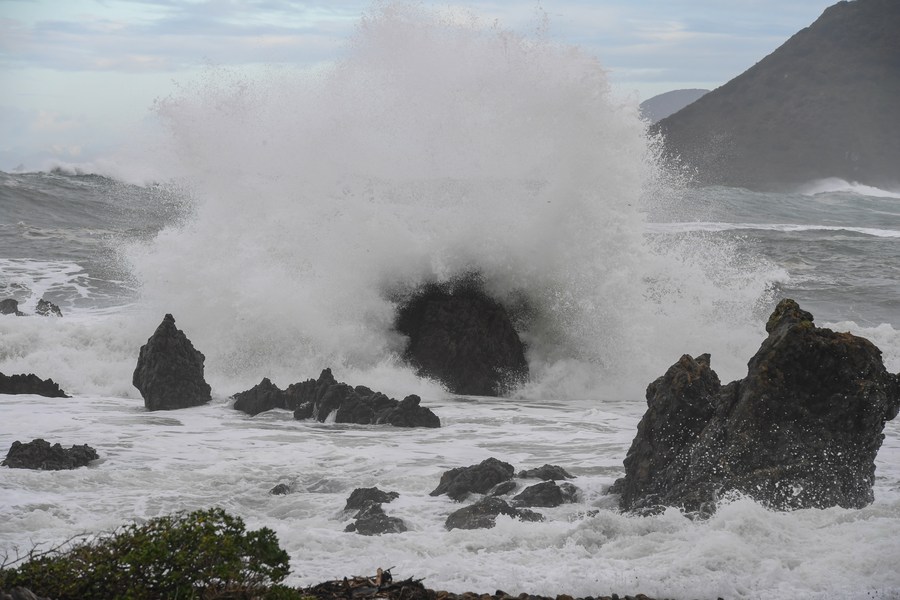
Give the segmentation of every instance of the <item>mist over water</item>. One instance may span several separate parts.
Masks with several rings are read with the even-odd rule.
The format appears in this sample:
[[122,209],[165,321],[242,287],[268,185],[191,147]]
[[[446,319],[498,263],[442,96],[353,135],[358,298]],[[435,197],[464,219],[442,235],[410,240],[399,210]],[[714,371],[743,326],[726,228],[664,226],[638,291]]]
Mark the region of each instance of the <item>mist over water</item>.
[[[483,275],[488,291],[509,306],[529,307],[523,334],[528,343],[534,393],[580,397],[599,385],[646,384],[646,378],[685,352],[720,351],[726,371],[735,352],[740,364],[759,336],[752,309],[765,299],[771,268],[725,247],[647,240],[644,221],[670,184],[656,166],[654,150],[635,104],[612,97],[602,65],[575,49],[555,46],[537,34],[527,38],[460,14],[447,15],[407,3],[378,7],[363,20],[340,62],[312,74],[279,72],[255,79],[213,69],[196,85],[157,105],[172,140],[159,165],[190,190],[193,217],[126,251],[131,271],[141,284],[143,305],[156,315],[171,312],[207,356],[207,368],[251,385],[265,375],[285,384],[332,364],[365,371],[394,363],[404,341],[392,331],[395,301],[426,281],[444,281],[473,271]],[[726,322],[731,336],[712,334]]]

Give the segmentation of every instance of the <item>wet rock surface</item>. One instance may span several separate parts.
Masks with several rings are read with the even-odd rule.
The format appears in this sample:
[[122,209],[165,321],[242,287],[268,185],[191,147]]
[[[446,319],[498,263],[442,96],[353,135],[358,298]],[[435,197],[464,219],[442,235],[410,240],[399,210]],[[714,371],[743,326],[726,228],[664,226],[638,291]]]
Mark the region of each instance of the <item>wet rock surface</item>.
[[462,508],[450,514],[445,522],[445,528],[449,530],[458,529],[469,529],[492,528],[496,525],[496,519],[499,515],[503,515],[522,520],[532,522],[542,521],[544,516],[527,509],[519,509],[509,505],[505,500],[497,497],[486,497],[471,505]]
[[195,348],[185,334],[175,326],[175,319],[168,313],[145,345],[141,347],[137,365],[133,374],[133,384],[140,392],[144,400],[145,407],[149,410],[171,410],[201,405],[211,401],[211,388],[204,380],[204,355]]
[[70,470],[85,466],[99,457],[95,449],[87,445],[73,445],[70,449],[65,449],[58,443],[52,445],[44,439],[39,438],[27,443],[23,443],[17,440],[13,442],[4,461],[0,465],[12,468],[40,470]]
[[521,471],[516,476],[520,478],[537,478],[543,480],[558,480],[571,479],[574,477],[560,466],[546,464],[540,467]]
[[577,500],[578,491],[575,486],[567,482],[558,484],[554,481],[546,481],[528,487],[512,498],[512,505],[519,507],[543,507],[547,508],[556,507],[566,503],[573,503]]
[[422,375],[442,382],[451,393],[466,395],[501,396],[528,376],[528,368],[524,353],[525,347],[514,327],[507,310],[499,303],[483,292],[477,278],[472,277],[452,284],[425,286],[399,307],[395,324],[396,329],[408,337],[408,344],[404,356]]
[[380,503],[373,503],[358,511],[355,517],[355,521],[351,523],[345,528],[345,532],[354,532],[359,534],[368,536],[395,533],[402,533],[408,530],[403,520],[387,515]]
[[385,492],[376,487],[370,488],[358,488],[353,491],[347,501],[344,510],[359,510],[373,504],[389,503],[400,496],[397,492]]
[[358,511],[354,517],[355,521],[345,528],[345,532],[354,532],[364,535],[379,535],[387,533],[401,533],[407,530],[406,525],[401,519],[387,515],[382,507],[382,503],[389,503],[399,497],[398,493],[393,491],[387,492],[381,490],[376,487],[370,488],[358,488],[353,491],[348,499],[344,509]]
[[398,427],[440,427],[440,419],[429,409],[421,406],[419,396],[411,395],[399,401],[363,386],[353,387],[335,379],[330,369],[324,369],[318,378],[292,384],[285,390],[281,390],[267,378],[252,389],[234,395],[234,408],[253,415],[275,408],[292,410],[296,420],[315,419],[324,423],[334,412],[334,423],[373,424],[388,424]]
[[4,299],[0,301],[0,314],[4,315],[8,315],[25,316],[25,313],[21,312],[18,308],[18,301],[14,299]]
[[455,468],[443,474],[437,487],[429,495],[438,496],[444,494],[457,501],[461,501],[465,499],[472,493],[486,494],[497,485],[512,479],[515,472],[514,467],[510,464],[491,457],[483,461],[477,465]]
[[59,306],[51,302],[41,298],[37,303],[35,311],[37,315],[44,316],[51,316],[62,317],[63,315]]
[[0,394],[31,394],[49,397],[64,398],[70,397],[51,379],[42,380],[34,374],[25,374],[5,375],[0,372]]
[[900,407],[900,377],[886,372],[879,349],[863,338],[814,326],[812,316],[791,300],[780,301],[765,327],[769,335],[748,364],[748,376],[722,387],[711,368],[708,354],[695,358],[685,356],[647,388],[648,407],[625,461],[626,475],[609,490],[620,495],[620,506],[626,510],[651,510],[660,506],[679,506],[691,511],[710,511],[715,501],[730,491],[742,493],[776,510],[831,507],[860,508],[872,502],[876,455],[882,442],[884,424],[896,416]]

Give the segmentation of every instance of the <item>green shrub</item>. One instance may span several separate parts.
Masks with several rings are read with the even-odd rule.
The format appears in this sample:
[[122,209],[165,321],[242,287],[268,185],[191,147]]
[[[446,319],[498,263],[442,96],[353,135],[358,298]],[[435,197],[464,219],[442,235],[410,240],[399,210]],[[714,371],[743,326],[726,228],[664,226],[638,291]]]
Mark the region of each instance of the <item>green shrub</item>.
[[227,514],[220,508],[205,510],[159,517],[142,524],[127,525],[113,532],[78,541],[63,548],[40,553],[33,550],[20,566],[0,570],[0,590],[23,585],[37,594],[60,600],[94,598],[110,599],[119,598],[136,600],[166,598],[176,599],[265,598],[271,588],[273,597],[288,598],[289,589],[277,585],[289,572],[287,553],[280,548],[275,533],[267,528],[247,532],[241,519]]

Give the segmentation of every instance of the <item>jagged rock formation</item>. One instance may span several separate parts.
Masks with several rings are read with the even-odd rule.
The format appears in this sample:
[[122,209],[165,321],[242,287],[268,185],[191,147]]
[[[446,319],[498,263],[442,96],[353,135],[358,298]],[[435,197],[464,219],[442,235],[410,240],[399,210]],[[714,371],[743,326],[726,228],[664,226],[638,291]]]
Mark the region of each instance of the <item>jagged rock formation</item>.
[[882,187],[900,187],[900,112],[897,108],[900,88],[900,3],[895,0],[857,0],[840,2],[828,8],[810,27],[803,29],[768,56],[742,74],[657,124],[655,130],[664,134],[666,153],[696,171],[696,182],[760,189],[788,187],[815,179],[836,177]]
[[0,372],[0,394],[34,394],[48,397],[69,398],[69,396],[51,379],[42,380],[34,374],[16,374],[7,376]]
[[62,317],[63,315],[59,306],[44,299],[40,299],[37,304],[35,310],[37,315],[44,316],[53,316]]
[[211,388],[204,380],[204,355],[196,349],[182,331],[176,328],[174,318],[168,313],[145,345],[141,347],[137,365],[133,374],[133,385],[141,392],[147,410],[171,410],[201,405],[211,401]]
[[433,378],[443,383],[451,393],[488,396],[501,396],[528,376],[528,368],[524,353],[525,347],[519,337],[505,308],[484,293],[477,277],[469,277],[450,284],[425,286],[399,306],[395,326],[398,331],[408,336],[408,344],[404,356],[423,376]]
[[409,395],[400,402],[363,386],[352,387],[348,384],[336,381],[330,369],[326,368],[321,373],[318,380],[310,379],[304,382],[292,384],[285,390],[281,390],[267,378],[249,390],[234,395],[234,408],[252,415],[275,408],[293,410],[295,419],[302,420],[313,418],[323,423],[334,412],[336,423],[371,424],[388,424],[398,427],[440,427],[440,420],[430,409],[420,406],[421,399],[416,395]]
[[4,461],[0,465],[12,468],[44,470],[70,470],[84,466],[99,458],[95,449],[87,445],[73,446],[66,450],[58,443],[51,446],[46,440],[39,438],[27,443],[23,443],[17,440],[13,442]]
[[626,474],[609,490],[620,495],[620,506],[626,510],[652,510],[660,506],[679,506],[691,511],[713,510],[715,501],[730,491],[740,492],[776,510],[838,506],[860,508],[873,501],[874,460],[882,442],[884,424],[896,416],[900,407],[900,377],[886,372],[879,349],[863,338],[814,326],[812,314],[802,310],[792,299],[780,301],[765,327],[769,335],[748,364],[748,376],[723,387],[710,367],[709,354],[694,358],[685,355],[647,389],[648,407],[625,461]]

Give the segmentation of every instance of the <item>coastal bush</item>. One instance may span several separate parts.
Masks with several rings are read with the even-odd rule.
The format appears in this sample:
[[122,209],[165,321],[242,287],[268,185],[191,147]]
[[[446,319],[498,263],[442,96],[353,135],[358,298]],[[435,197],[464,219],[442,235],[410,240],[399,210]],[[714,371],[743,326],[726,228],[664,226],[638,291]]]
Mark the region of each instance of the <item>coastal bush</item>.
[[36,594],[61,600],[91,598],[124,598],[139,600],[155,598],[208,599],[292,598],[296,592],[277,584],[289,574],[288,554],[280,548],[275,532],[267,528],[246,532],[243,521],[217,508],[155,518],[142,524],[126,525],[113,532],[78,540],[44,552],[31,550],[15,568],[8,568],[6,563],[0,569],[0,590],[20,586],[28,588]]

